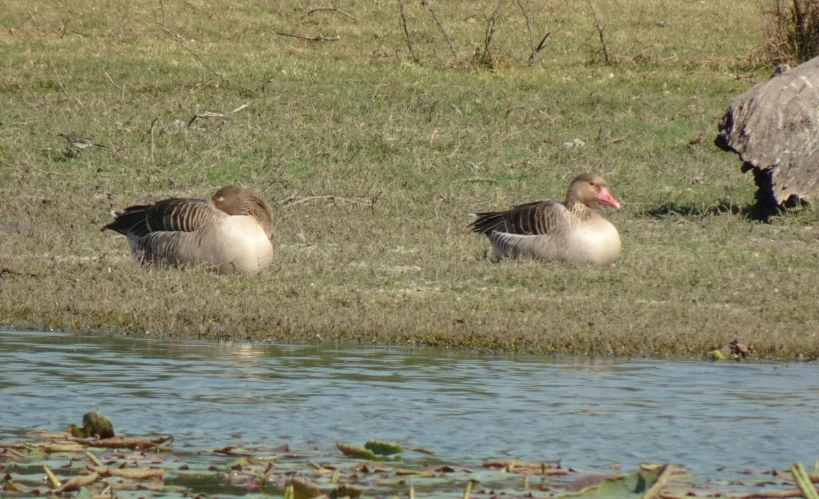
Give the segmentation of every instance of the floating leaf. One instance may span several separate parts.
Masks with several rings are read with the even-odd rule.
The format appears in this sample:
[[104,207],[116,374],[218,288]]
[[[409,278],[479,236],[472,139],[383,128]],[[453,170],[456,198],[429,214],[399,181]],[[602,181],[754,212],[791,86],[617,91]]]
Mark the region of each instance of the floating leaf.
[[125,448],[138,450],[150,449],[158,447],[165,444],[170,444],[174,441],[172,436],[165,436],[154,438],[138,438],[114,437],[102,440],[92,439],[77,439],[71,438],[67,439],[69,442],[86,447],[111,448]]
[[23,490],[19,485],[15,483],[10,480],[6,480],[3,486],[3,490],[5,491],[12,492],[22,492]]
[[89,466],[88,469],[91,469],[96,472],[102,477],[108,477],[112,476],[140,480],[155,478],[161,478],[164,476],[165,470],[156,468],[120,468]]
[[365,449],[372,451],[373,454],[387,456],[401,453],[402,449],[400,445],[394,443],[382,441],[367,441],[364,446]]
[[376,456],[374,452],[366,448],[343,442],[337,442],[336,446],[343,454],[349,457],[360,459],[375,460]]
[[288,486],[292,487],[294,499],[311,499],[321,495],[321,491],[317,485],[304,478],[294,477],[287,482]]
[[579,492],[569,494],[563,497],[576,497],[584,499],[592,499],[596,498],[607,499],[628,499],[640,497],[654,485],[660,473],[660,469],[652,471],[641,471],[629,475],[613,477],[607,477],[598,475],[594,476],[595,480],[599,477],[600,479],[599,483],[595,483],[584,487]]
[[430,471],[410,470],[396,470],[395,473],[398,476],[407,476],[428,477],[432,477],[436,476],[436,473]]
[[54,491],[58,493],[70,491],[79,490],[80,488],[91,484],[97,480],[99,475],[95,472],[85,475],[80,475],[75,477],[71,479],[59,488]]
[[48,453],[56,453],[60,452],[69,453],[78,453],[83,451],[83,446],[74,442],[61,442],[48,445],[43,449]]
[[247,458],[243,457],[238,459],[237,459],[230,464],[230,468],[234,470],[239,470],[243,468],[244,467],[250,466],[250,462]]
[[269,466],[259,480],[259,487],[260,489],[264,489],[267,481],[276,471],[272,466]]
[[92,499],[92,495],[86,487],[81,487],[75,499]]
[[329,493],[329,497],[332,499],[347,497],[354,499],[358,498],[364,493],[364,489],[360,487],[348,484],[342,484]]
[[435,455],[435,452],[431,450],[423,448],[415,447],[410,447],[406,449],[414,452],[422,453],[428,455]]
[[526,472],[530,473],[534,471],[540,471],[544,474],[546,474],[546,470],[551,468],[550,463],[537,463],[512,460],[488,460],[483,463],[482,466],[489,469],[503,469],[508,472]]

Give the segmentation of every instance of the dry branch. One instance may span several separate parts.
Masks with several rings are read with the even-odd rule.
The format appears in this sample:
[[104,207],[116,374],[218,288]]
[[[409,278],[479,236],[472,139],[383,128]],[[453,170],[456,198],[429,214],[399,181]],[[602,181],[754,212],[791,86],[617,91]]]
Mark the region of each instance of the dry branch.
[[66,31],[67,26],[70,19],[71,18],[66,18],[66,20],[64,21],[59,33],[59,37],[60,39],[64,38]]
[[527,34],[529,42],[531,55],[529,60],[530,62],[534,59],[535,53],[535,49],[534,42],[531,29],[530,20],[521,0],[515,0],[525,20],[526,24]]
[[457,61],[458,57],[457,52],[452,41],[432,8],[429,4],[427,0],[421,0],[421,4],[427,8],[432,16],[434,21],[441,31],[447,42],[454,59]]
[[108,81],[116,88],[121,91],[121,99],[125,100],[124,99],[125,95],[125,88],[116,84],[111,76],[104,70],[102,70],[103,73]]
[[535,62],[536,56],[544,47],[545,49],[545,43],[547,39],[551,33],[547,32],[536,47],[531,55],[528,63],[531,65]]
[[404,33],[409,51],[413,59],[416,63],[420,61],[419,60],[414,51],[412,43],[408,30],[407,23],[402,0],[397,0],[398,5]]
[[44,170],[34,167],[29,166],[31,167],[28,167],[29,170],[37,171],[37,172],[49,175],[64,176],[71,176],[74,174],[64,173],[48,170]]
[[316,12],[326,12],[324,11],[336,12],[347,17],[351,19],[358,24],[357,18],[350,14],[340,9],[333,7],[328,8],[314,8],[308,11],[303,17],[309,16]]
[[218,113],[210,112],[206,111],[202,113],[195,113],[192,117],[188,123],[189,127],[196,119],[219,118],[226,121],[234,114],[239,112],[243,110],[248,107],[248,103],[241,106],[228,113]]
[[328,41],[336,41],[341,40],[339,36],[326,37],[320,34],[316,36],[302,35],[295,34],[282,32],[277,32],[275,33],[282,36],[286,36],[304,40],[311,41],[323,42]]
[[587,0],[589,6],[594,19],[594,26],[598,33],[600,40],[604,57],[605,64],[608,65],[610,64],[607,48],[604,37],[604,31],[601,25],[597,16],[591,0]]
[[492,16],[488,22],[485,35],[484,46],[483,52],[481,56],[483,62],[488,62],[489,54],[489,49],[496,27],[498,19],[500,15],[503,0],[500,0]]
[[156,134],[156,126],[159,122],[159,132],[161,135],[163,128],[162,123],[159,116],[155,117],[151,123],[149,132],[151,140],[151,161],[153,166],[156,166],[156,146],[155,142]]
[[477,177],[475,178],[469,178],[465,180],[465,182],[470,183],[489,183],[493,184],[497,183],[497,180],[487,178],[483,178]]

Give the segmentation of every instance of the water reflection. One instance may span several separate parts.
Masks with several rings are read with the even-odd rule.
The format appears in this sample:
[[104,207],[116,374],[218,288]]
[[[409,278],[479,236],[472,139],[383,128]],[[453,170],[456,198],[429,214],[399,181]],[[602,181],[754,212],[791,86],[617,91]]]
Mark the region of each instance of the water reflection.
[[133,435],[174,434],[177,449],[208,447],[238,443],[271,445],[317,441],[384,439],[435,449],[441,457],[477,461],[487,457],[558,460],[575,467],[599,469],[614,461],[630,467],[641,461],[671,461],[687,465],[694,473],[707,476],[720,466],[761,468],[782,467],[796,460],[811,461],[817,457],[813,440],[819,408],[819,379],[816,365],[749,365],[589,359],[516,359],[424,349],[241,345],[24,332],[0,332],[0,439],[18,438],[31,429],[59,430],[91,409],[109,415],[120,432]]

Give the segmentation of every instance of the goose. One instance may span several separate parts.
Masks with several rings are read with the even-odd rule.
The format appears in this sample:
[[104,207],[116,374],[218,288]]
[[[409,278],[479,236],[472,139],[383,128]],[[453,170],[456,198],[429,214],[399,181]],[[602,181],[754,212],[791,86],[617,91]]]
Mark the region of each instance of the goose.
[[598,209],[595,205],[604,205],[619,209],[621,205],[613,196],[603,178],[591,173],[585,173],[576,177],[569,186],[564,203],[545,200],[515,206],[506,211],[477,213],[476,218],[470,225],[473,232],[487,234],[497,258],[516,258],[520,256],[528,256],[538,259],[576,263],[610,264],[618,258],[621,248],[621,240],[618,232],[605,213]]
[[177,266],[194,265],[204,265],[218,273],[229,274],[258,274],[270,265],[273,257],[272,236],[272,216],[269,204],[247,188],[229,185],[221,188],[209,200],[174,198],[166,199],[147,205],[136,205],[114,214],[115,220],[101,229],[114,231],[127,236],[133,258],[139,263]]

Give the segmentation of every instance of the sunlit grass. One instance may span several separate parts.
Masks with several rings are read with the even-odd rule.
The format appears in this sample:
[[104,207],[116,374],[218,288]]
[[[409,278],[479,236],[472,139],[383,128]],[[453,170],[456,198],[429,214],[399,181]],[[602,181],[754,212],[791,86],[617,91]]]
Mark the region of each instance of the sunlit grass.
[[[333,12],[306,13],[319,5],[307,2],[175,2],[96,1],[37,5],[15,1],[0,14],[2,65],[0,264],[10,270],[0,280],[0,322],[62,327],[285,340],[359,340],[544,351],[695,356],[737,337],[755,344],[760,355],[784,358],[819,354],[819,313],[813,302],[819,258],[816,210],[790,214],[765,225],[752,219],[753,181],[739,172],[738,160],[712,146],[717,122],[731,98],[771,73],[758,62],[763,19],[757,2],[594,2],[612,64],[602,64],[599,39],[586,3],[567,10],[560,2],[526,5],[534,39],[552,32],[532,67],[525,21],[514,1],[504,5],[490,49],[494,69],[475,64],[473,55],[483,49],[486,24],[497,3],[430,2],[457,50],[454,58],[426,8],[405,1],[409,29],[419,63],[411,62],[395,1],[341,2],[337,6],[358,20]],[[174,195],[207,197],[225,182],[251,185],[275,205],[277,259],[265,275],[234,279],[195,271],[140,269],[130,260],[124,238],[97,230],[110,219],[109,210]],[[543,198],[562,199],[569,180],[585,170],[604,174],[625,208],[612,215],[624,238],[624,254],[613,268],[573,267],[528,261],[493,263],[485,258],[488,242],[467,230],[467,213]],[[68,155],[60,131],[83,135],[109,147]],[[371,207],[342,200],[280,204],[292,195],[326,195],[374,202]],[[337,42],[312,42],[279,35],[275,32],[341,37]],[[198,112],[228,113],[247,104],[228,119],[190,119]],[[566,147],[577,138],[584,146]]]

